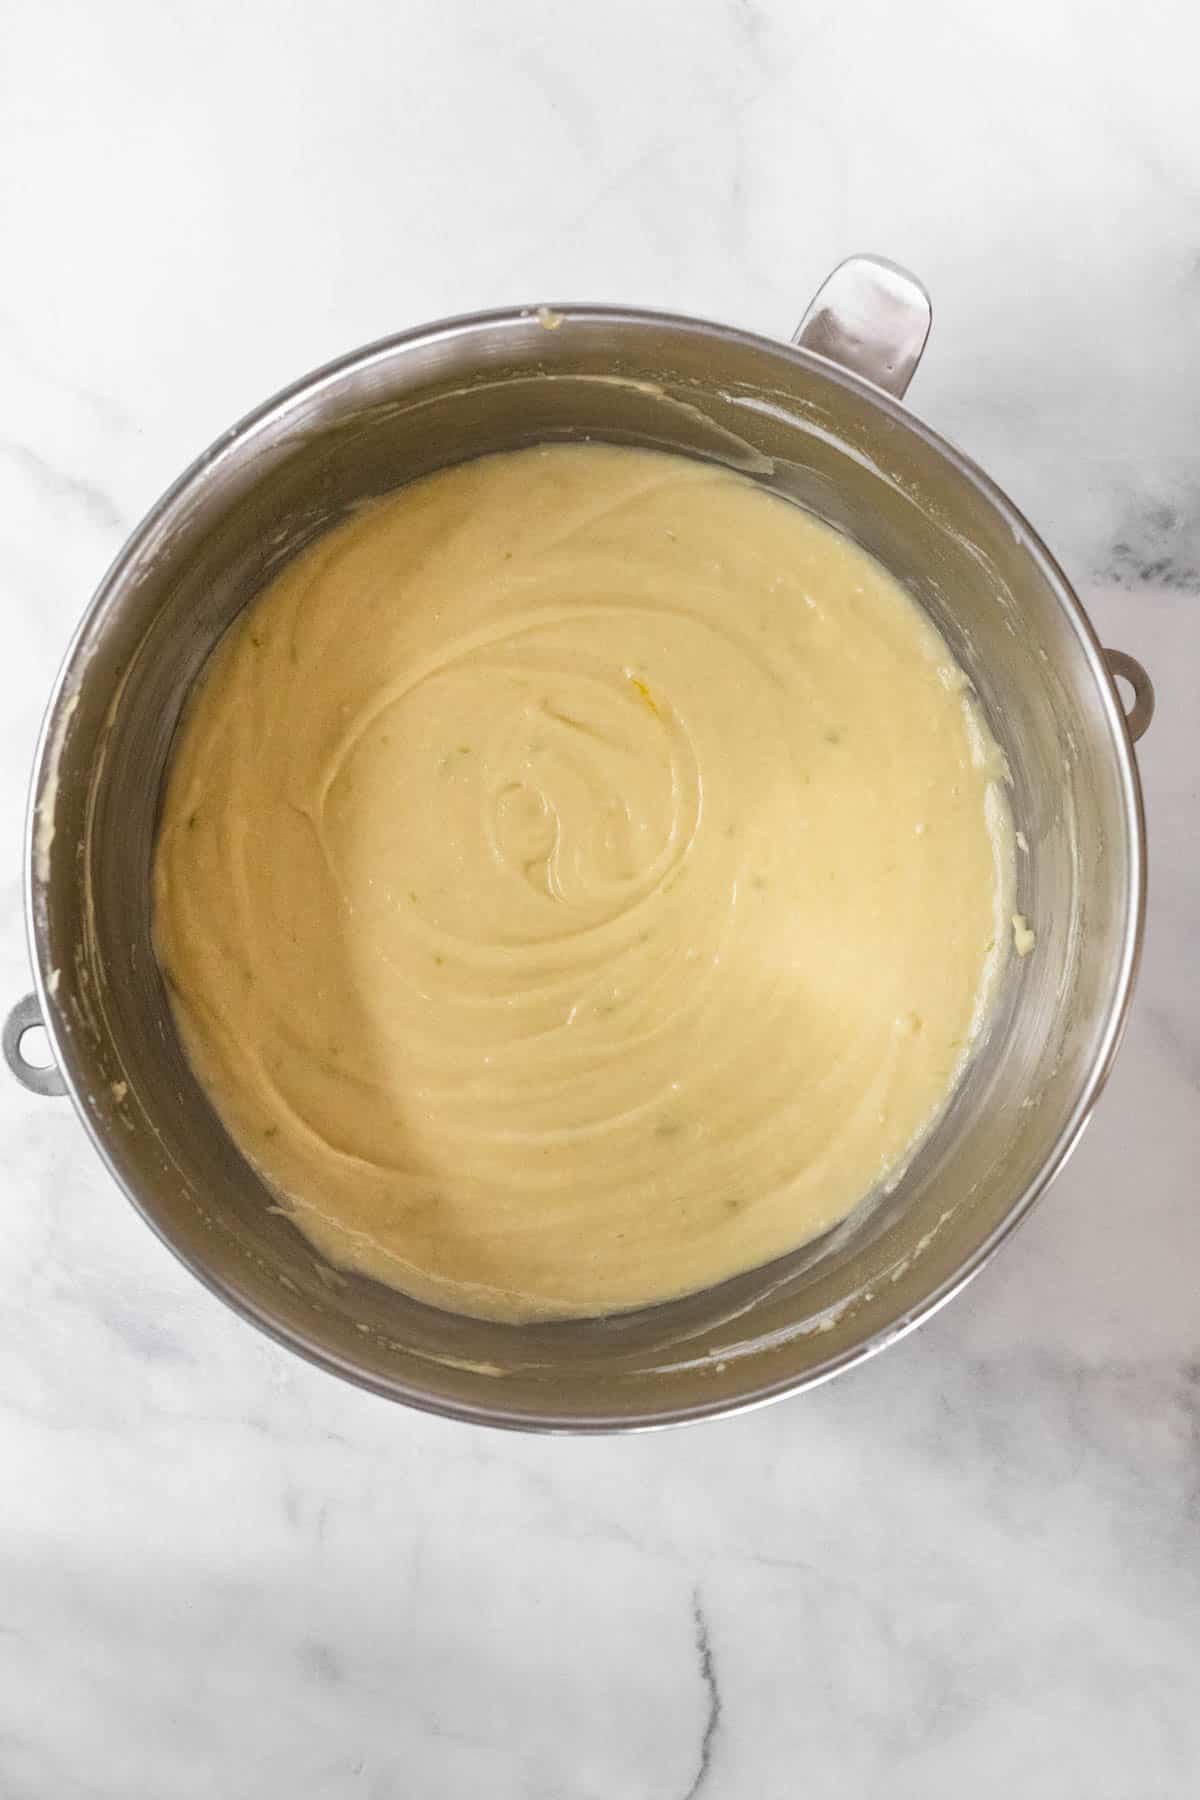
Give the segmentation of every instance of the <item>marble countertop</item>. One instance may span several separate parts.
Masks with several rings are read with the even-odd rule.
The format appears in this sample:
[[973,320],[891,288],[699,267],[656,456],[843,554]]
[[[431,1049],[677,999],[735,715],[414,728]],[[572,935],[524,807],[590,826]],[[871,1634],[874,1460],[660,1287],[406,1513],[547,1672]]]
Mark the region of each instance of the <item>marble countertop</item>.
[[308,1369],[223,1310],[155,1242],[103,1173],[69,1109],[0,1082],[4,1167],[0,1344],[0,1793],[8,1800],[334,1800],[717,1800],[808,1795],[899,1800],[1163,1800],[1195,1793],[1200,1767],[1200,991],[1200,826],[1195,708],[1200,676],[1200,135],[1191,0],[1152,0],[1133,32],[1120,10],[1057,0],[976,9],[951,0],[674,0],[553,8],[540,0],[178,5],[19,0],[7,9],[0,86],[0,583],[0,995],[26,991],[19,852],[24,791],[40,710],[73,621],[110,557],[164,484],[220,429],[294,374],[375,335],[446,312],[553,296],[649,303],[786,334],[828,268],[853,249],[876,249],[916,268],[935,296],[935,335],[909,401],[990,470],[1038,524],[1112,642],[1142,658],[1157,682],[1160,712],[1139,750],[1151,831],[1152,903],[1139,995],[1118,1067],[1081,1149],[1033,1217],[965,1296],[888,1354],[809,1396],[730,1422],[628,1441],[514,1439],[408,1414]]

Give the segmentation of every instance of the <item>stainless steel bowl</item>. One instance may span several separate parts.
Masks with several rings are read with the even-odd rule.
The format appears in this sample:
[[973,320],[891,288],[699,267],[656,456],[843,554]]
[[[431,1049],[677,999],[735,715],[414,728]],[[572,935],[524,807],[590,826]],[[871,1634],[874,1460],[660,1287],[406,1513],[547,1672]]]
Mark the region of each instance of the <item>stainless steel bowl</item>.
[[[32,783],[26,881],[36,991],[13,1010],[3,1035],[10,1066],[39,1092],[69,1092],[101,1156],[149,1224],[200,1279],[248,1319],[311,1360],[384,1395],[469,1420],[554,1431],[644,1427],[723,1413],[812,1385],[888,1344],[959,1289],[1028,1210],[1076,1143],[1117,1050],[1143,930],[1144,822],[1131,742],[1150,719],[1151,687],[1136,663],[1102,650],[1069,584],[1027,523],[986,477],[898,405],[925,341],[930,315],[923,289],[895,266],[861,257],[843,265],[823,288],[791,345],[680,317],[588,306],[497,312],[425,327],[367,348],[298,383],[231,430],[179,480],[136,531],[99,588],[71,645],[49,706]],[[847,532],[892,571],[928,609],[968,672],[1012,770],[1014,813],[1029,846],[1020,859],[1019,905],[1037,925],[1036,953],[1010,961],[989,1035],[939,1126],[894,1192],[866,1205],[821,1243],[694,1297],[614,1320],[515,1327],[451,1316],[329,1268],[285,1218],[225,1132],[183,1057],[150,941],[150,857],[164,769],[181,708],[220,632],[279,566],[361,500],[461,458],[537,441],[588,437],[661,447],[730,464]],[[37,1071],[22,1053],[25,1032],[44,1020],[55,1067]],[[1126,720],[1113,671],[1130,679],[1136,703]]]

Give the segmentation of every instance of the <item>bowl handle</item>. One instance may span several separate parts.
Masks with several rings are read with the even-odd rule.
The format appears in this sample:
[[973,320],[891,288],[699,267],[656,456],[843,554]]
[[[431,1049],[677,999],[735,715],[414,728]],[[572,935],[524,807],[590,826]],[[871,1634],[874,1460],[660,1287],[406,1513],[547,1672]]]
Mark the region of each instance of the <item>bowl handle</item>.
[[29,1091],[46,1096],[61,1096],[67,1092],[66,1083],[55,1064],[39,1065],[28,1060],[23,1052],[23,1042],[28,1032],[44,1024],[36,995],[28,994],[12,1008],[4,1022],[0,1040],[9,1069]]
[[870,382],[898,400],[903,397],[923,354],[932,322],[932,303],[922,283],[913,274],[885,258],[857,254],[838,265],[815,295],[791,342]]
[[1134,657],[1123,651],[1108,648],[1103,651],[1106,662],[1114,681],[1119,677],[1128,683],[1133,692],[1133,702],[1127,709],[1118,689],[1118,698],[1122,706],[1130,739],[1135,743],[1142,737],[1152,721],[1155,709],[1155,696],[1153,684],[1146,670]]

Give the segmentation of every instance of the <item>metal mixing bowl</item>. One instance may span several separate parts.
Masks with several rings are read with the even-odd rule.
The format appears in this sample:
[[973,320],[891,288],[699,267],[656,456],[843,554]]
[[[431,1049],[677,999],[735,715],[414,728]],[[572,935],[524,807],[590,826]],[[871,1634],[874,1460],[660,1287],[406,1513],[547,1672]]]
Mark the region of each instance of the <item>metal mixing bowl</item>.
[[[70,1094],[99,1152],[145,1219],[198,1277],[245,1317],[318,1364],[395,1399],[474,1421],[544,1429],[633,1428],[720,1414],[811,1385],[888,1344],[962,1286],[1031,1206],[1076,1143],[1118,1047],[1143,929],[1145,862],[1142,807],[1131,741],[1149,720],[1152,691],[1139,665],[1101,649],[1076,596],[1032,530],[987,478],[898,405],[928,333],[928,303],[920,285],[888,263],[855,258],[829,278],[791,345],[680,317],[588,306],[497,312],[425,327],[365,349],[300,382],[231,430],[180,479],[134,534],[101,585],[71,645],[48,710],[32,783],[26,895],[37,992],[14,1008],[3,1037],[10,1065],[31,1088]],[[1009,961],[989,1033],[940,1123],[893,1192],[873,1199],[821,1243],[688,1299],[611,1320],[514,1327],[453,1316],[328,1267],[280,1211],[218,1121],[181,1051],[151,943],[151,852],[166,759],[183,704],[229,620],[286,560],[360,501],[468,456],[541,441],[586,438],[650,445],[727,463],[848,533],[898,577],[929,611],[968,673],[1011,767],[1013,813],[1029,847],[1020,859],[1018,904],[1038,929],[1035,953]],[[44,1020],[55,1066],[37,1071],[22,1052],[24,1033]],[[1126,720],[1112,671],[1132,682],[1136,704]]]

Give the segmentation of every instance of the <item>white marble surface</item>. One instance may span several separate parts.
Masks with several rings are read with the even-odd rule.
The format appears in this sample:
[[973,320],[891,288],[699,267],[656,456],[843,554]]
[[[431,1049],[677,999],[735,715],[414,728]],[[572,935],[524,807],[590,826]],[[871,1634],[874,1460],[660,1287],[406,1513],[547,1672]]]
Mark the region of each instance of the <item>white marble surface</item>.
[[555,295],[651,303],[785,332],[832,263],[867,246],[914,265],[936,297],[935,337],[910,399],[1008,486],[1059,553],[1110,640],[1141,656],[1158,680],[1159,715],[1140,752],[1152,835],[1153,894],[1144,973],[1124,1052],[1092,1130],[1050,1198],[966,1296],[886,1357],[809,1396],[738,1421],[633,1441],[514,1440],[409,1415],[315,1373],[238,1323],[171,1261],[105,1178],[68,1109],[0,1083],[0,1794],[7,1800],[333,1800],[674,1800],[807,1795],[899,1800],[1161,1800],[1195,1793],[1200,1775],[1200,971],[1196,692],[1200,683],[1200,32],[1192,0],[1147,0],[1136,12],[1090,0],[908,0],[615,0],[590,8],[545,0],[175,4],[9,0],[0,72],[0,543],[0,994],[28,986],[19,894],[20,811],[38,715],[70,626],[104,565],[162,485],[220,428],[291,375],[370,336],[447,311]]

